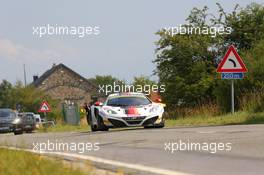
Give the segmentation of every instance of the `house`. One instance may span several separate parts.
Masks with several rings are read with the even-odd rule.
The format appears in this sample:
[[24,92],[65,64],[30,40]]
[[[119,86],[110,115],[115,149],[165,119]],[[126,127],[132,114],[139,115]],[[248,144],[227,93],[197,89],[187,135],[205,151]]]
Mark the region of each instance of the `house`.
[[40,77],[36,76],[33,77],[33,84],[37,88],[42,90],[47,94],[53,98],[61,101],[61,103],[69,103],[67,104],[74,103],[80,105],[91,102],[93,97],[98,95],[98,87],[94,84],[71,69],[63,64],[59,64],[57,65],[53,64],[52,68],[48,70],[42,75]]

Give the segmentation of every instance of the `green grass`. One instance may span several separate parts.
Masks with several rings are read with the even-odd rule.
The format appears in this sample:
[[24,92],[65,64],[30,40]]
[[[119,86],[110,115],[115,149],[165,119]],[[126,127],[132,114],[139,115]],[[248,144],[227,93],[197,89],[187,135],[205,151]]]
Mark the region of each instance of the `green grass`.
[[78,169],[62,163],[57,160],[53,159],[48,159],[45,157],[22,151],[11,150],[0,148],[0,175],[44,175],[48,174],[57,175],[82,175],[85,173]]
[[180,126],[209,126],[222,125],[241,124],[264,124],[264,112],[260,113],[239,112],[238,112],[234,113],[236,114],[229,114],[218,116],[192,116],[183,118],[173,119],[167,119],[166,121],[166,125],[167,127]]
[[36,131],[41,132],[81,132],[90,131],[90,127],[87,125],[76,125],[78,126],[72,125],[62,124],[58,124],[56,125],[51,127],[45,128],[43,127]]

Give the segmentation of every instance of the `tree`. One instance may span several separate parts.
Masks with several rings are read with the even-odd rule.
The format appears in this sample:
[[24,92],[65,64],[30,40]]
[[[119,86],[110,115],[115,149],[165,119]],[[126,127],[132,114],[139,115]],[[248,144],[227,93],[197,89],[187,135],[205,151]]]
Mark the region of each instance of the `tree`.
[[134,86],[139,85],[143,86],[147,85],[151,85],[150,86],[156,83],[155,82],[155,81],[150,80],[148,77],[141,75],[142,76],[134,77],[133,84]]
[[145,95],[150,95],[150,94],[154,92],[152,91],[158,92],[159,90],[159,89],[158,85],[155,83],[156,82],[151,80],[146,76],[140,75],[142,76],[134,77],[133,83],[132,84],[134,88],[134,92],[141,92],[147,94]]
[[1,108],[5,107],[9,107],[10,106],[10,102],[12,98],[11,96],[12,88],[12,84],[6,80],[5,81],[4,79],[0,85],[0,106]]
[[[163,96],[163,97],[168,104],[172,104],[193,105],[211,100],[212,97],[210,96],[214,82],[214,67],[216,63],[214,59],[215,55],[215,51],[207,49],[212,46],[212,38],[208,35],[181,35],[179,34],[172,36],[163,30],[156,33],[160,36],[160,40],[157,43],[158,47],[156,51],[157,53],[157,57],[154,61],[157,65],[156,74],[159,76],[161,83],[166,85],[166,91]],[[207,7],[201,10],[194,8],[187,20],[190,23],[184,26],[188,27],[193,26],[202,28],[203,27],[209,27],[206,23],[207,19],[206,18]]]
[[21,107],[21,111],[25,111],[25,112],[29,111],[33,112],[37,112],[38,109],[43,99],[48,99],[48,98],[44,93],[44,92],[39,90],[34,87],[29,85],[29,86],[24,87],[21,82],[17,82],[14,86],[12,90],[12,108],[15,108],[18,103]]
[[42,91],[38,89],[31,85],[29,85],[25,87],[23,86],[21,81],[16,82],[15,85],[13,85],[4,79],[0,85],[0,107],[15,109],[19,104],[20,108],[20,112],[32,112],[37,113],[40,106],[43,100],[47,100],[52,108],[52,112],[50,114],[49,112],[49,117],[54,118],[55,118],[59,117],[59,113],[60,113],[57,107],[58,107],[58,101],[54,100],[49,96],[47,95]]
[[225,21],[224,21],[226,26],[230,26],[234,29],[233,30],[231,34],[226,36],[225,38],[225,42],[235,44],[238,49],[250,49],[254,43],[255,43],[262,38],[264,38],[264,6],[256,3],[253,3],[249,5],[244,9],[240,8],[239,10],[238,6],[239,8],[238,4],[235,9],[232,13],[228,14],[226,14],[222,9],[222,13],[225,17]]
[[256,42],[252,48],[248,50],[244,50],[241,54],[247,66],[248,70],[246,77],[246,82],[242,81],[241,83],[251,84],[249,85],[252,87],[248,87],[245,85],[241,86],[247,89],[245,90],[249,90],[253,87],[256,89],[264,89],[264,45],[264,36],[263,39],[257,42]]
[[[206,6],[202,9],[194,8],[186,20],[185,27],[193,27],[206,28],[223,26],[232,28],[231,34],[216,35],[214,38],[209,35],[181,34],[172,35],[164,30],[157,31],[157,35],[161,38],[157,41],[156,58],[154,62],[157,66],[155,72],[159,77],[161,83],[166,85],[166,92],[162,95],[168,105],[178,105],[193,106],[199,103],[207,103],[211,101],[217,101],[221,106],[225,106],[229,101],[229,82],[225,81],[219,80],[215,71],[218,64],[230,44],[234,44],[238,48],[239,54],[253,48],[258,41],[264,38],[264,10],[263,6],[255,3],[248,5],[245,9],[241,8],[237,5],[232,13],[226,13],[220,4],[216,3],[219,9],[218,15],[209,14]],[[239,97],[243,91],[247,90],[253,85],[257,87],[256,77],[263,78],[260,74],[251,74],[256,78],[251,77],[242,82],[239,89],[242,89],[235,94]],[[260,62],[256,60],[255,67]]]
[[101,75],[103,76],[99,75],[95,75],[97,76],[94,78],[87,79],[90,81],[96,84],[97,85],[112,85],[114,82],[118,84],[118,83],[122,82],[122,81],[110,75]]

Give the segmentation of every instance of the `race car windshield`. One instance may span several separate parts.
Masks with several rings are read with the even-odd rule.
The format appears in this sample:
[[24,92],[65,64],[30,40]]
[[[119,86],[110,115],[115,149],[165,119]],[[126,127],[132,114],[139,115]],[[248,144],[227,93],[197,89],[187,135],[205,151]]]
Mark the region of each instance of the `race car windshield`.
[[108,100],[107,102],[107,106],[138,106],[147,105],[151,103],[151,101],[145,97],[116,97],[118,98],[113,98]]

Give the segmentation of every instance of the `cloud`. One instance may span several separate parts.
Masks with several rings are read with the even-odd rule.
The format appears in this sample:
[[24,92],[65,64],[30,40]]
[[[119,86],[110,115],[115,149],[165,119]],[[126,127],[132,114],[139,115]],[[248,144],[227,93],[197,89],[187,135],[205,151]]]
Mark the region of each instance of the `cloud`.
[[[38,50],[26,47],[13,42],[11,40],[7,39],[1,39],[0,37],[0,57],[7,59],[10,59],[17,62],[17,61],[21,62],[26,61],[33,61],[52,60],[61,58],[63,54],[57,51],[58,50],[50,49]],[[61,48],[60,51],[62,51]]]
[[0,39],[0,55],[4,56],[5,57],[13,57],[11,58],[17,57],[18,53],[18,50],[14,44],[10,41],[6,39]]

